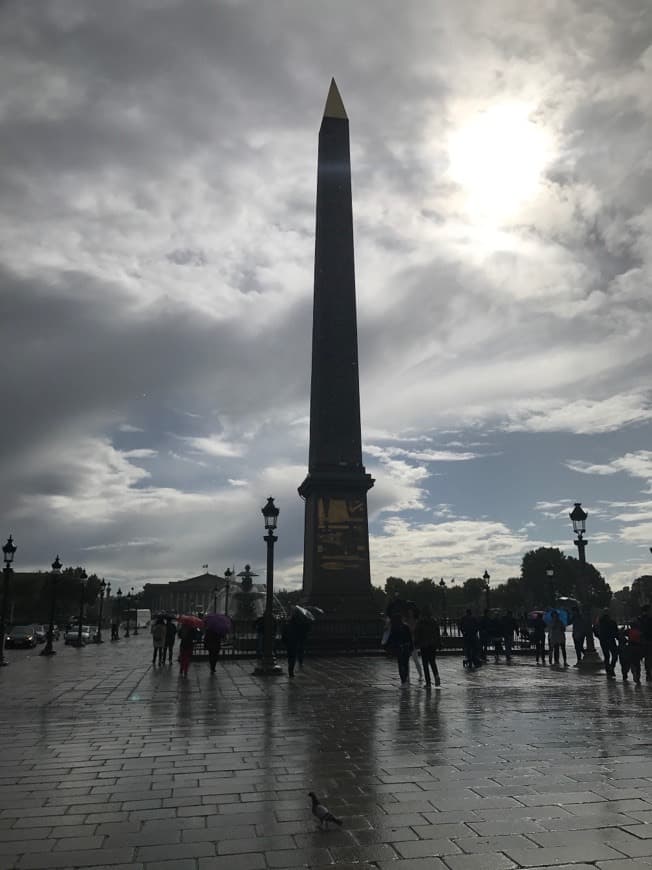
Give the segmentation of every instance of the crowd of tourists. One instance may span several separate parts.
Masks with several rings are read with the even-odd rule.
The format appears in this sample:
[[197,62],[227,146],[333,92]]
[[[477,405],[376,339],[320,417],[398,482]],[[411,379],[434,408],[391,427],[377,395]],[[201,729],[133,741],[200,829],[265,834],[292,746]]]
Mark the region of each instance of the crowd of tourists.
[[[507,663],[512,660],[515,639],[520,638],[526,648],[534,648],[536,665],[548,665],[565,668],[569,666],[566,646],[567,632],[571,634],[576,656],[574,667],[579,667],[593,645],[593,636],[599,641],[607,677],[613,679],[619,663],[623,681],[628,681],[630,674],[635,683],[640,683],[643,672],[647,681],[652,681],[652,616],[649,605],[644,605],[639,616],[620,627],[606,608],[592,625],[576,607],[569,613],[550,608],[546,613],[538,612],[531,622],[517,619],[510,609],[501,614],[487,610],[478,619],[469,608],[458,623],[463,649],[463,666],[469,670],[475,670],[487,662],[491,654],[497,662],[503,654]],[[386,626],[382,641],[383,646],[396,657],[401,685],[407,685],[410,680],[410,663],[414,664],[420,681],[424,680],[426,687],[441,685],[436,657],[442,646],[441,630],[429,607],[421,607],[396,595],[389,602],[386,609]]]
[[[152,667],[163,666],[167,662],[170,666],[173,660],[175,645],[178,640],[177,658],[180,676],[187,677],[192,658],[197,646],[203,646],[207,653],[210,673],[214,675],[226,633],[210,623],[199,628],[201,620],[176,622],[172,615],[158,615],[154,620],[151,627],[153,646]],[[296,666],[303,667],[306,640],[312,623],[305,617],[303,609],[291,606],[287,617],[283,622],[281,628],[281,638],[287,652],[288,674],[290,678],[294,678]],[[265,618],[264,614],[254,622],[256,634],[256,654],[259,659],[263,657],[264,626]],[[275,641],[278,627],[277,620],[272,618],[272,635]]]

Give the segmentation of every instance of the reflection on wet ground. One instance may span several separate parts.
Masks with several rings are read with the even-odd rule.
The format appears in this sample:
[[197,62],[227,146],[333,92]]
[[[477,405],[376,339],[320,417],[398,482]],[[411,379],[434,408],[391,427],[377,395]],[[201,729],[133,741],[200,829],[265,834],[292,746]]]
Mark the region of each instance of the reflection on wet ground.
[[[81,650],[65,648],[52,660],[14,652],[11,666],[2,670],[2,751],[0,759],[0,867],[9,868],[93,867],[250,870],[299,866],[455,870],[525,867],[594,867],[617,870],[652,866],[652,684],[639,685],[535,665],[530,659],[491,665],[475,673],[464,672],[458,657],[441,660],[442,690],[427,691],[418,681],[400,689],[394,662],[383,658],[310,659],[294,680],[253,678],[251,661],[227,661],[212,678],[205,663],[192,665],[188,679],[178,678],[176,667],[150,668],[150,638],[142,636]],[[322,832],[310,814],[308,791],[313,789],[344,822],[343,828]]]

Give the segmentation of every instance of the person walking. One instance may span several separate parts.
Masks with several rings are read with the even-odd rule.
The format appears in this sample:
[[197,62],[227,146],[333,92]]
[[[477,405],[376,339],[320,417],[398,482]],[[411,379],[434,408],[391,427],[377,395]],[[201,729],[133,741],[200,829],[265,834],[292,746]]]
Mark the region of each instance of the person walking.
[[560,665],[560,651],[563,658],[564,667],[567,667],[567,661],[565,641],[565,627],[559,616],[557,611],[553,609],[550,624],[548,629],[549,637],[549,646],[556,666]]
[[492,621],[490,615],[489,610],[485,609],[479,623],[479,649],[482,660],[487,662],[488,648],[490,641],[491,635]]
[[507,610],[501,621],[502,635],[505,649],[506,661],[510,663],[512,656],[514,634],[518,627],[517,619],[516,621],[511,610]]
[[426,688],[431,688],[431,680],[430,671],[432,671],[435,687],[440,687],[441,683],[436,660],[436,653],[441,647],[441,635],[438,621],[433,617],[429,605],[424,605],[420,615],[415,624],[415,632],[413,637],[415,649],[419,649],[422,662]]
[[641,614],[639,618],[638,623],[641,634],[642,657],[644,662],[646,681],[652,681],[652,617],[649,604],[645,604],[641,609]]
[[305,642],[309,626],[306,620],[295,607],[291,607],[289,619],[286,621],[282,631],[282,639],[286,646],[288,663],[288,676],[293,679],[297,662],[302,668],[305,648]]
[[615,667],[618,660],[618,626],[609,613],[608,609],[605,608],[598,621],[595,632],[600,644],[604,659],[606,673],[607,677],[615,678]]
[[151,629],[153,644],[153,656],[152,665],[156,667],[157,663],[160,667],[164,662],[164,649],[166,634],[166,628],[163,617],[158,617],[155,621]]
[[410,660],[414,647],[412,635],[408,626],[403,620],[400,615],[395,615],[391,617],[391,626],[387,646],[395,651],[397,658],[399,675],[402,687],[409,684],[409,668]]
[[585,639],[587,633],[585,620],[577,607],[574,607],[572,613],[572,636],[577,658],[574,667],[579,667],[582,660],[584,651],[583,647]]
[[533,630],[533,637],[535,648],[536,665],[540,662],[545,665],[546,655],[546,627],[542,613],[538,613],[534,621]]
[[222,636],[210,629],[206,629],[204,636],[204,645],[208,652],[209,665],[211,674],[214,674],[221,647]]
[[164,651],[163,652],[163,662],[165,663],[167,656],[169,665],[172,665],[174,647],[176,638],[176,627],[171,616],[167,616],[165,622],[166,631]]
[[[412,602],[408,602],[404,619],[404,621],[410,630],[414,642],[416,624],[420,614],[418,607]],[[418,674],[419,681],[423,681],[423,670],[420,656],[415,644],[412,652],[411,657]]]
[[628,675],[630,671],[635,684],[640,684],[641,680],[641,664],[643,653],[641,638],[641,632],[638,621],[634,619],[629,628],[625,628],[620,632],[619,641],[619,656],[623,681],[628,681]]
[[184,623],[178,628],[179,646],[179,650],[180,676],[187,676],[189,667],[193,652],[195,636],[195,629],[190,625]]
[[480,667],[481,663],[479,655],[478,638],[478,621],[473,615],[471,609],[467,608],[466,612],[460,621],[459,627],[463,640],[464,660],[469,670]]

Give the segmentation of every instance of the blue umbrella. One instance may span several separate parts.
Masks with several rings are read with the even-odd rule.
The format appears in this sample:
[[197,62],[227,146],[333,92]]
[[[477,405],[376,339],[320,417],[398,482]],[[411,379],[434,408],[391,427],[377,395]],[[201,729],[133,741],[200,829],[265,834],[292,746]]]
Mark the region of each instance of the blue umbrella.
[[550,608],[545,611],[543,617],[544,621],[548,626],[552,621],[552,615],[555,611],[559,616],[560,620],[564,626],[568,625],[570,620],[568,612],[566,610],[559,608]]

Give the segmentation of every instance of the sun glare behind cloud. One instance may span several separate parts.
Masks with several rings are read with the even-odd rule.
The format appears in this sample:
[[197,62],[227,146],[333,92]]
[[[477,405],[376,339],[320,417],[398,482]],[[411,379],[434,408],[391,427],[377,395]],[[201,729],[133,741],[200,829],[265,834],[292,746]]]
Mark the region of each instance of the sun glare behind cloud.
[[543,171],[552,155],[552,136],[544,127],[531,120],[532,106],[524,103],[504,103],[494,105],[467,118],[451,134],[448,141],[449,177],[460,186],[465,200],[465,207],[482,221],[498,224],[514,216],[520,206],[536,194]]

